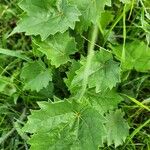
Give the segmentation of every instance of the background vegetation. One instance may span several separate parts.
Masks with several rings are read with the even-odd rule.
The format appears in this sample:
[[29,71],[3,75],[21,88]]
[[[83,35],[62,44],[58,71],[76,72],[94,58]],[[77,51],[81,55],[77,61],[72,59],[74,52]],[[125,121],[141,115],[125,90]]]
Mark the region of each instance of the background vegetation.
[[[63,80],[67,67],[62,66],[55,70],[53,77],[53,85],[50,85],[39,92],[31,91],[23,89],[24,81],[20,77],[20,73],[24,62],[27,58],[27,56],[35,61],[40,54],[36,51],[30,37],[26,36],[22,33],[15,34],[8,38],[8,36],[15,26],[22,11],[17,4],[19,0],[0,0],[0,150],[19,150],[30,149],[26,142],[26,134],[22,133],[21,129],[27,119],[27,117],[30,113],[29,109],[38,109],[36,102],[39,101],[51,99],[53,95],[54,95],[62,99],[65,97],[69,97],[69,92]],[[105,150],[109,149],[132,150],[150,150],[150,112],[142,106],[149,106],[150,102],[150,72],[139,72],[135,70],[125,72],[123,76],[124,80],[119,84],[117,88],[119,92],[123,93],[135,98],[135,101],[127,98],[119,106],[124,110],[126,118],[130,127],[130,134],[123,145],[116,148],[113,145],[108,147],[107,144],[104,148]],[[109,42],[118,43],[116,42],[123,43],[124,33],[126,31],[126,40],[137,40],[145,42],[150,47],[150,0],[141,1],[143,0],[131,0],[131,6],[126,12],[126,30],[124,31],[122,11],[124,7],[116,0],[112,0],[111,14],[108,14],[109,22],[106,20],[102,20],[107,26],[108,33],[105,38],[100,40],[103,43],[97,43],[100,47],[106,42],[105,48],[110,48]],[[88,41],[88,35],[83,35],[83,39],[78,39],[85,41],[83,54],[86,53],[86,49]],[[74,56],[77,60],[80,57],[78,53]]]

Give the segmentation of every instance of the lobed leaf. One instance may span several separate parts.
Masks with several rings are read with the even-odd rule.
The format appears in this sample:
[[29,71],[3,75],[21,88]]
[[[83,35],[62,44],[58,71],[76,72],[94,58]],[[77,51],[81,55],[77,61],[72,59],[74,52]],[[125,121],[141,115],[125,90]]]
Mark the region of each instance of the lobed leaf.
[[[107,136],[108,144],[114,142],[117,147],[119,143],[121,145],[120,141],[124,140],[127,135],[128,129],[126,126],[127,125],[124,121],[122,117],[123,117],[119,110],[113,113],[113,111],[105,116],[106,111],[112,109],[116,108],[121,99],[114,91],[112,93],[111,91],[99,96],[91,97],[89,93],[81,99],[80,103],[76,102],[75,98],[70,98],[72,99],[62,101],[57,98],[57,102],[39,102],[40,110],[33,110],[28,118],[28,122],[23,129],[25,132],[34,133],[29,140],[29,144],[31,145],[31,150],[39,149],[37,150],[41,150],[43,146],[46,150],[49,149],[53,149],[57,150],[62,149],[74,149],[72,150],[81,149],[87,149],[94,150],[102,147],[104,142]],[[116,135],[118,136],[116,140],[114,140],[115,135],[116,131],[116,127],[118,131]],[[108,125],[111,123],[115,126],[110,129]],[[111,137],[109,134],[111,131],[113,134]],[[126,134],[119,134],[118,132],[122,132]],[[106,128],[110,132],[106,133]],[[108,105],[109,102],[113,104]],[[122,124],[116,124],[119,122]],[[116,101],[115,97],[116,95]],[[117,139],[120,138],[120,140]]]
[[63,64],[68,63],[66,62],[70,61],[70,55],[75,53],[77,51],[76,47],[76,43],[74,38],[69,36],[69,33],[67,32],[63,34],[61,34],[59,33],[53,36],[51,36],[47,39],[45,41],[41,41],[38,39],[36,39],[35,38],[34,43],[39,47],[38,50],[46,55],[49,60],[51,60],[51,64],[56,66],[57,67],[58,67]]
[[104,10],[105,5],[109,5],[110,7],[111,3],[110,0],[93,0],[95,1],[91,0],[69,0],[70,3],[74,5],[78,5],[77,6],[80,11],[82,15],[80,17],[80,21],[81,22],[77,23],[77,28],[76,26],[77,31],[82,32],[82,31],[86,31],[88,28],[92,23],[95,24],[97,23],[99,19],[101,14]]
[[75,5],[71,5],[66,1],[68,0],[60,0],[62,1],[56,0],[49,1],[49,0],[40,1],[42,0],[23,0],[19,5],[21,9],[23,9],[25,13],[23,14],[22,15],[20,21],[19,21],[17,26],[13,31],[11,34],[13,34],[19,32],[25,32],[27,36],[28,35],[40,35],[43,41],[44,40],[50,35],[53,35],[57,33],[58,32],[64,33],[68,28],[74,29],[76,20],[77,21],[79,21],[80,12],[79,11]]
[[111,111],[108,115],[107,113],[106,120],[107,120],[106,123],[107,137],[107,141],[108,145],[110,145],[114,143],[116,148],[118,146],[122,144],[123,144],[123,141],[124,143],[126,138],[129,134],[129,127],[127,123],[123,118],[124,114],[121,110],[117,110],[114,112]]
[[20,75],[21,78],[24,79],[24,88],[25,90],[29,90],[33,91],[36,90],[38,92],[42,89],[48,86],[49,82],[52,81],[52,74],[51,69],[47,69],[45,66],[45,65],[42,61],[38,60],[39,61],[32,61],[24,64],[24,68],[23,66],[22,71]]
[[[122,67],[123,71],[130,70],[134,69],[140,72],[144,72],[150,70],[150,49],[144,42],[138,41],[132,41],[134,42],[126,43],[125,52],[125,61],[122,62]],[[112,46],[113,51],[117,58],[121,61],[122,45],[117,45],[119,46],[113,46],[115,47]]]
[[109,91],[111,90],[109,90],[102,92],[98,93],[94,93],[94,91],[90,90],[88,91],[87,92],[85,96],[86,97],[89,99],[89,103],[97,110],[102,114],[104,114],[111,110],[112,110],[118,107],[118,104],[123,100],[121,96],[113,90]]
[[[112,60],[112,56],[110,53],[102,51],[98,51],[100,52],[95,52],[95,54],[92,61],[92,64],[88,73],[88,84],[89,88],[93,88],[95,87],[97,93],[103,91],[107,90],[108,89],[112,89],[119,81],[120,83],[120,68],[118,63]],[[80,62],[81,66],[78,70],[75,71],[76,74],[71,82],[70,86],[69,87],[70,90],[75,89],[73,88],[82,86],[82,81],[84,78],[84,74],[86,59],[83,58]],[[69,76],[68,78],[70,78]]]

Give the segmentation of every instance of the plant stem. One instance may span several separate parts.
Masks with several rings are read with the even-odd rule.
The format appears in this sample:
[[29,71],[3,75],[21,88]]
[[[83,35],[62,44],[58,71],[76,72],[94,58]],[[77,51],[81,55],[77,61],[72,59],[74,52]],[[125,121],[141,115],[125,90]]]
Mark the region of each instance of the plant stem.
[[87,60],[85,68],[84,73],[83,79],[81,92],[78,99],[79,102],[82,98],[86,90],[87,86],[88,79],[89,75],[89,71],[92,63],[92,59],[94,55],[94,49],[95,43],[97,36],[98,32],[98,28],[95,24],[93,31],[91,42],[89,46],[88,51]]
[[123,14],[123,47],[121,61],[122,63],[125,62],[125,51],[126,37],[126,5],[124,5]]

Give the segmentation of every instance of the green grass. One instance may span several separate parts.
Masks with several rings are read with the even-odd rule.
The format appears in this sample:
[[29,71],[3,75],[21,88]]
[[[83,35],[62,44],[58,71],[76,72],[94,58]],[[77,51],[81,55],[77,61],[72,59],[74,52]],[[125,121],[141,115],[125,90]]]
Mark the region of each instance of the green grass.
[[24,108],[25,108],[25,104],[22,99],[18,99],[16,102],[18,95],[13,95],[12,92],[16,90],[21,91],[17,94],[24,94],[19,87],[18,70],[18,69],[22,63],[20,59],[13,57],[9,57],[16,54],[12,51],[8,51],[7,49],[14,50],[20,50],[25,51],[30,49],[30,38],[26,37],[22,34],[18,34],[8,38],[7,37],[12,30],[16,24],[17,19],[18,21],[18,14],[20,13],[20,9],[17,6],[17,0],[0,0],[0,51],[5,51],[7,55],[5,55],[0,52],[0,77],[3,76],[7,76],[6,83],[9,82],[10,84],[6,86],[4,90],[3,91],[2,87],[4,80],[0,78],[0,149],[12,150],[27,149],[27,145],[26,143],[21,137],[16,130],[15,125],[16,124],[23,124],[18,121],[20,117]]
[[[20,34],[16,34],[8,38],[9,34],[16,25],[21,11],[17,6],[18,0],[0,0],[0,51],[5,48],[7,55],[5,55],[0,52],[0,150],[25,150],[30,149],[26,142],[27,135],[26,135],[20,130],[22,126],[26,120],[27,115],[30,113],[29,108],[37,109],[36,100],[42,100],[46,97],[51,98],[51,93],[50,96],[44,95],[41,91],[40,93],[32,92],[24,92],[22,87],[23,81],[20,80],[19,75],[21,68],[23,64],[26,60],[20,59],[20,56],[10,57],[15,55],[14,53],[10,54],[7,50],[19,50],[23,51],[22,55],[26,58],[30,57],[31,58],[36,59],[37,52],[35,51],[31,52],[31,41],[30,37],[26,36],[22,33]],[[129,137],[125,141],[124,145],[116,148],[113,146],[108,147],[107,145],[102,149],[107,150],[150,150],[150,81],[150,73],[140,73],[133,71],[124,73],[124,79],[129,78],[122,83],[122,84],[118,86],[118,90],[120,93],[124,93],[125,101],[119,105],[125,112],[125,116],[130,126],[130,133]],[[113,22],[110,23],[106,36],[104,38],[103,46],[106,47],[110,46],[105,44],[108,41],[113,41],[113,37],[125,46],[126,42],[130,39],[135,39],[137,38],[146,42],[149,47],[150,43],[150,20],[142,16],[144,12],[148,14],[150,11],[150,4],[147,0],[145,4],[140,0],[139,5],[137,5],[135,0],[132,0],[132,6],[125,6],[123,11],[117,11],[116,18]],[[64,87],[64,84],[62,80],[63,76],[63,73],[57,76],[61,77],[59,81],[55,80],[55,94],[59,97],[67,97],[69,94],[65,87],[62,91],[60,87]],[[125,47],[122,56],[122,57],[125,62]],[[60,71],[67,69],[62,67],[58,69],[59,73]],[[127,9],[129,10],[129,14],[126,13]],[[111,10],[114,11],[116,6]],[[84,87],[86,85],[86,78]],[[88,70],[88,63],[87,68]]]

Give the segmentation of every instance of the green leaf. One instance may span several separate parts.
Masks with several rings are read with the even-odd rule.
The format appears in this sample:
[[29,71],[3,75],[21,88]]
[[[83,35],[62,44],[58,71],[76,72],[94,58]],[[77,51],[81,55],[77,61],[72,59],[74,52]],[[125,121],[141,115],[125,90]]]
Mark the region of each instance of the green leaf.
[[103,123],[105,119],[102,116],[99,112],[92,108],[88,108],[82,112],[79,117],[81,117],[80,118],[77,123],[77,125],[79,121],[79,126],[77,126],[78,128],[77,132],[78,134],[78,138],[79,142],[78,143],[78,147],[81,149],[92,149],[90,150],[98,149],[99,146],[103,147],[103,140],[106,133],[105,127],[104,127]]
[[[45,100],[51,98],[53,98],[54,92],[54,86],[52,82],[50,82],[48,86],[45,88],[44,88],[37,93],[39,94],[36,93],[39,98]],[[35,94],[34,93],[34,95],[35,95]]]
[[57,3],[56,0],[48,1],[50,0],[39,1],[41,0],[23,0],[19,5],[24,11],[25,12],[21,17],[21,19],[16,27],[11,34],[13,34],[17,32],[26,32],[26,35],[40,35],[43,41],[44,40],[51,34],[53,35],[57,33],[58,32],[64,33],[68,28],[74,29],[76,20],[77,21],[79,21],[78,17],[80,16],[80,12],[79,11],[76,7],[75,5],[71,5],[67,3],[67,0],[57,0]]
[[2,76],[0,76],[0,93],[10,96],[11,96],[17,91],[15,85],[13,83],[12,79],[8,77]]
[[[123,71],[130,70],[134,69],[140,72],[144,72],[150,70],[150,49],[144,42],[138,41],[132,41],[134,42],[126,43],[125,50],[125,60],[126,61],[122,62],[122,67]],[[121,61],[122,47],[122,45],[118,45],[120,46],[116,46],[112,47],[113,51],[117,58]]]
[[[108,24],[112,21],[113,21],[114,16],[111,11],[106,11],[102,13],[101,12],[100,20],[100,22],[99,20],[102,30],[105,30]],[[106,18],[107,18],[107,19],[106,20]]]
[[[73,141],[74,141],[76,137],[75,136],[74,131],[72,131],[67,127],[62,126],[64,125],[60,125],[58,128],[50,132],[42,132],[41,134],[41,132],[34,135],[32,137],[29,141],[29,142],[31,145],[30,149],[33,150],[42,150],[44,146],[44,148],[45,150],[49,150],[49,149],[53,150],[70,149],[68,148],[73,147],[72,142]],[[76,147],[77,149],[77,146]]]
[[[88,84],[89,88],[93,88],[96,87],[96,91],[98,94],[98,92],[107,90],[108,88],[111,89],[120,81],[120,68],[118,63],[112,60],[112,56],[110,53],[103,51],[98,51],[100,52],[95,52],[95,54],[92,61],[92,65],[90,68],[88,76]],[[82,66],[76,71],[76,75],[72,81],[71,86],[68,88],[70,89],[81,86],[84,78],[84,73],[86,60],[84,57],[80,62]]]
[[76,43],[74,38],[70,37],[68,32],[67,32],[63,34],[58,33],[53,36],[50,36],[49,38],[44,41],[41,42],[40,40],[34,40],[34,43],[39,46],[38,50],[45,54],[50,61],[51,59],[51,64],[56,66],[57,67],[58,67],[63,64],[68,63],[66,62],[70,61],[70,55],[75,53],[77,51],[76,47]]
[[[42,109],[38,110],[34,110],[30,113],[33,114],[28,117],[28,122],[24,128],[26,131],[31,133],[38,132],[44,132],[50,130],[48,131],[55,129],[59,124],[66,123],[74,118],[74,114],[72,110],[73,110],[72,105],[70,102],[66,101],[59,101],[54,103],[44,102],[40,102],[38,103],[40,108]],[[32,128],[31,126],[32,124]]]
[[[98,111],[91,107],[84,101],[81,103],[76,103],[73,99],[72,103],[71,101],[61,101],[52,103],[42,102],[39,103],[41,110],[32,111],[32,115],[28,117],[28,122],[24,128],[26,132],[34,133],[34,134],[29,141],[31,145],[31,150],[33,150],[39,147],[46,146],[45,149],[56,149],[63,148],[72,149],[70,148],[77,149],[98,149],[99,145],[103,146],[102,145],[104,136],[106,131],[104,126],[103,123],[105,120],[104,118]],[[46,141],[44,140],[42,139],[46,139]]]
[[92,24],[90,23],[96,24],[99,19],[99,18],[101,14],[104,10],[105,5],[110,5],[110,0],[83,0],[69,0],[70,2],[71,3],[77,5],[77,6],[81,13],[82,14],[80,18],[80,22],[77,25],[77,29],[80,33],[81,32],[88,29],[88,27]]
[[110,145],[114,143],[116,147],[122,144],[125,140],[129,133],[129,127],[127,123],[124,119],[123,117],[124,115],[125,114],[120,111],[122,110],[116,110],[115,112],[111,111],[108,115],[107,113],[106,120],[107,120],[106,123],[107,137],[107,141],[108,145]]
[[64,79],[64,81],[68,88],[72,94],[76,92],[74,91],[78,91],[79,89],[75,87],[76,88],[70,88],[71,86],[72,81],[74,78],[76,74],[75,72],[81,67],[81,64],[78,62],[77,61],[73,60],[71,66],[69,67],[69,71],[65,74],[67,74],[67,78]]
[[96,93],[93,91],[89,91],[91,90],[87,91],[85,97],[87,97],[88,100],[89,98],[89,103],[97,110],[102,114],[103,114],[118,107],[118,104],[123,100],[121,96],[113,90],[109,91],[111,90],[108,90],[104,92]]
[[[99,95],[91,93],[87,93],[85,97],[84,96],[80,102],[81,103],[77,103],[75,98],[71,98],[67,100],[62,101],[57,98],[57,100],[53,102],[38,102],[40,110],[32,110],[27,122],[23,129],[24,132],[34,133],[28,141],[31,146],[31,150],[36,150],[34,149],[40,150],[43,146],[46,150],[50,149],[54,150],[65,149],[87,149],[94,150],[102,147],[107,134],[108,145],[114,141],[116,146],[121,143],[119,142],[125,139],[127,135],[124,133],[128,132],[126,126],[127,125],[122,117],[122,113],[120,113],[120,110],[113,113],[107,114],[106,119],[105,118],[105,114],[107,110],[111,110],[117,108],[117,104],[123,99],[113,91],[107,91],[105,94]],[[117,143],[114,139],[115,133],[117,130],[116,128],[118,128],[116,135]],[[108,124],[114,125],[110,130]],[[110,138],[109,132],[113,132],[113,134]],[[117,121],[121,122],[121,124],[117,124]],[[108,128],[108,135],[106,132]],[[119,141],[118,138],[122,138]]]
[[20,75],[20,77],[24,79],[24,88],[25,90],[29,90],[33,91],[36,90],[38,92],[42,89],[47,87],[49,83],[49,81],[52,81],[52,74],[51,69],[47,69],[45,66],[45,65],[42,61],[38,60],[39,61],[33,61],[26,63],[25,64]]

